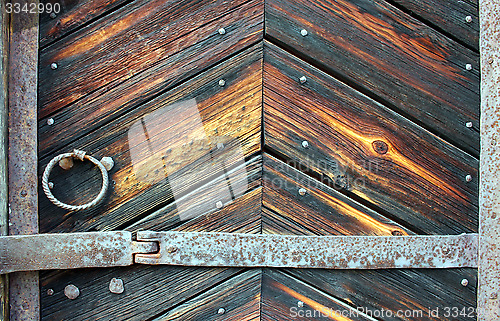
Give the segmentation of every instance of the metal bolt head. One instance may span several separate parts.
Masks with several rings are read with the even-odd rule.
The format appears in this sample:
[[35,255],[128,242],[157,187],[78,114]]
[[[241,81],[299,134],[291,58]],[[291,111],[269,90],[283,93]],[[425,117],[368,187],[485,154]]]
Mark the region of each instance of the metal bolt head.
[[472,70],[472,64],[466,64],[465,68],[467,69],[465,70]]
[[174,246],[172,246],[168,248],[167,251],[169,253],[174,253],[178,251],[178,248]]
[[470,175],[466,175],[465,179],[466,179],[467,182],[471,182],[472,180],[472,176]]
[[51,20],[52,19],[55,19],[57,16],[53,11],[50,15]]
[[53,189],[54,187],[54,183],[53,182],[49,182],[48,185],[49,189]]
[[446,255],[449,254],[450,251],[449,248],[445,247],[442,248],[442,253]]
[[471,122],[467,122],[466,125],[467,128],[472,128],[473,127],[473,123]]
[[303,28],[300,32],[303,37],[307,36],[308,35],[308,31],[304,29]]
[[222,143],[217,143],[217,149],[220,150],[224,149],[224,144]]
[[304,140],[301,144],[303,148],[308,148],[309,146],[309,145],[308,141],[306,141]]
[[224,79],[220,79],[218,83],[220,87],[221,85],[221,87],[225,86],[225,80]]
[[461,285],[465,287],[467,286],[469,282],[467,278],[466,280],[465,278],[461,280]]
[[55,63],[51,63],[51,69],[54,70],[58,68],[58,67],[57,63],[53,62]]
[[123,280],[121,279],[116,278],[112,278],[110,282],[109,287],[110,292],[116,294],[120,294],[124,292],[124,287]]
[[220,35],[224,35],[226,32],[227,31],[223,28],[219,28],[218,31],[218,32]]
[[113,168],[114,164],[114,162],[112,158],[110,157],[103,157],[100,161],[102,165],[106,168],[107,171],[109,171]]
[[465,20],[467,23],[471,23],[472,21],[472,16],[467,16],[466,15]]
[[307,82],[307,78],[305,76],[301,76],[299,79],[300,83],[302,83],[302,84]]
[[488,63],[491,64],[494,62],[493,56],[492,58],[491,56],[488,60]]
[[47,295],[52,296],[54,294],[54,290],[52,289],[48,289],[47,291]]
[[219,308],[217,312],[217,313],[221,315],[225,313],[225,309],[223,308]]
[[64,294],[70,299],[73,300],[77,298],[80,294],[80,292],[78,288],[74,285],[70,284],[71,285],[67,285],[64,290]]
[[222,201],[217,201],[216,204],[215,203],[217,209],[221,209],[223,206],[223,205]]
[[67,170],[71,169],[72,168],[74,164],[73,162],[73,158],[71,157],[64,157],[66,158],[62,158],[59,162],[59,165],[62,169]]
[[301,308],[304,306],[304,302],[300,301],[298,301],[297,305],[300,309]]
[[49,118],[47,121],[47,125],[51,126],[52,125],[54,124],[54,119],[53,118]]
[[298,195],[304,196],[307,192],[308,191],[304,188],[300,188],[298,192],[300,194]]

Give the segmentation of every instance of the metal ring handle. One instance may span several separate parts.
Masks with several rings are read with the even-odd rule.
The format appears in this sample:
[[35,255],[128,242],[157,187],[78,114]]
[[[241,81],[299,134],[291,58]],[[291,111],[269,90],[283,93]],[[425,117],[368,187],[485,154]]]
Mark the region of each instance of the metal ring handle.
[[[83,151],[75,149],[72,153],[67,153],[61,154],[53,158],[46,167],[42,176],[42,187],[45,194],[52,203],[57,206],[67,210],[76,211],[85,210],[90,208],[98,204],[104,197],[107,191],[109,182],[107,170],[103,164],[99,161],[93,157],[88,155]],[[70,157],[76,158],[82,160],[86,159],[90,161],[94,164],[98,166],[101,172],[103,181],[102,182],[102,187],[99,193],[94,200],[88,203],[81,205],[72,205],[64,203],[58,200],[52,193],[49,187],[49,176],[54,166],[62,159]]]

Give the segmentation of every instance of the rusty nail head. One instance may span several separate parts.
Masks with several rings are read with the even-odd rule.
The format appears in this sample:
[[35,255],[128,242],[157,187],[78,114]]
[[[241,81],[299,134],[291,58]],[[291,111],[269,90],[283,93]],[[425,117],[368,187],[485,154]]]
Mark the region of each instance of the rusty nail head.
[[116,294],[120,294],[124,292],[124,284],[122,279],[114,278],[112,278],[110,282],[109,287],[110,292]]
[[466,64],[466,70],[472,70],[472,64]]
[[305,36],[309,35],[308,34],[307,30],[303,29],[302,29],[300,33],[301,33],[301,35],[305,37]]
[[490,295],[490,299],[495,300],[493,299],[497,299],[498,296],[496,292],[495,292]]
[[74,285],[70,284],[71,285],[67,285],[64,290],[64,294],[70,299],[72,300],[77,298],[80,294],[79,288]]
[[300,188],[298,192],[300,194],[298,195],[304,196],[307,192],[305,188]]
[[466,16],[465,19],[466,22],[468,23],[472,22],[472,16]]
[[51,69],[54,70],[58,68],[58,67],[57,63],[53,62],[55,63],[51,63]]
[[302,83],[302,84],[307,82],[307,78],[305,76],[301,76],[299,79],[300,83]]
[[223,308],[219,308],[217,312],[219,314],[224,314],[225,313],[225,309]]
[[473,127],[473,123],[471,122],[467,122],[466,125],[467,128],[472,128]]
[[226,32],[227,31],[223,28],[219,28],[218,31],[218,32],[220,35],[224,35]]
[[222,201],[217,201],[216,204],[215,203],[217,209],[221,209],[223,206],[223,205]]
[[461,285],[465,287],[467,286],[469,282],[467,278],[466,280],[465,278],[461,280]]
[[47,295],[52,296],[54,294],[54,290],[52,289],[48,289],[47,291]]
[[308,148],[309,146],[309,145],[308,141],[304,140],[305,141],[301,141],[303,142],[301,143],[303,148]]
[[448,254],[449,253],[449,249],[447,247],[443,247],[442,249],[442,253],[444,254]]
[[493,56],[492,58],[491,56],[488,60],[488,63],[491,64],[494,62]]
[[172,246],[168,248],[167,251],[169,253],[174,253],[178,251],[178,248],[174,246]]
[[472,176],[470,175],[466,175],[465,179],[466,179],[467,182],[471,182],[472,180]]
[[298,301],[297,305],[300,309],[301,308],[304,306],[304,302],[300,301]]
[[52,125],[54,124],[54,119],[53,118],[49,118],[47,121],[47,125],[51,126]]
[[62,169],[67,170],[71,169],[73,166],[74,165],[72,157],[65,157],[67,158],[63,158],[59,161],[59,165]]

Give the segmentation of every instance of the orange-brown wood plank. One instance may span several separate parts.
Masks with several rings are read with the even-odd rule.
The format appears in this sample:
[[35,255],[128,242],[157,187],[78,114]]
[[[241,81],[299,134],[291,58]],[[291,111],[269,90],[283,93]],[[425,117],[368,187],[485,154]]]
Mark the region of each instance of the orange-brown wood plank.
[[[243,162],[245,158],[260,151],[262,103],[262,45],[256,45],[151,101],[130,113],[72,143],[64,151],[80,148],[97,157],[109,156],[114,159],[115,167],[109,172],[111,185],[107,196],[101,205],[91,210],[68,214],[65,210],[55,207],[40,190],[40,212],[41,232],[61,232],[117,229],[128,225],[152,211],[163,207],[174,199],[172,186],[174,179],[178,184],[176,199],[188,193],[221,175],[211,169],[215,166],[210,158],[219,143],[226,144],[228,151],[232,140],[241,151],[226,159],[224,164],[218,164],[229,170]],[[90,172],[91,164],[76,162],[74,168],[65,172],[57,166],[49,178],[54,184],[53,193],[63,202],[84,203],[93,198],[99,189],[100,179],[94,167],[94,176]],[[136,132],[131,134],[130,129],[140,127],[143,120],[150,129],[151,137],[142,139]],[[49,160],[40,161],[40,175]],[[157,144],[155,153],[151,153],[149,144]],[[225,86],[219,86],[219,79],[225,79]],[[154,115],[152,120],[146,115]]]
[[[51,42],[60,38],[68,33],[73,31],[84,24],[108,12],[125,3],[130,0],[47,0],[40,3],[49,4],[53,6],[45,8],[52,8],[50,13],[45,10],[40,15],[39,38],[40,36],[40,47],[44,47]],[[54,6],[56,3],[60,5],[60,11],[55,15]],[[57,11],[59,9],[55,7]]]
[[[399,5],[404,11],[408,10],[413,15],[417,15],[427,23],[457,40],[478,51],[479,49],[479,4],[477,0],[456,0],[452,1],[434,0],[423,1],[413,0],[389,0]],[[471,19],[467,19],[468,15]]]
[[[76,39],[66,39],[40,52],[39,151],[41,158],[90,132],[160,94],[169,88],[187,79],[261,39],[263,26],[263,5],[260,0],[255,0],[238,5],[241,1],[235,2],[230,5],[214,5],[217,9],[201,2],[192,8],[201,11],[195,14],[189,10],[183,14],[175,11],[169,19],[159,21],[165,26],[153,24],[156,20],[144,17],[144,21],[133,20],[130,27],[105,40],[98,37],[99,33],[120,25],[121,21],[133,13],[123,13],[107,22],[107,28],[100,23],[84,29],[72,35]],[[145,14],[149,5],[144,5],[134,9]],[[49,66],[53,60],[58,60],[58,69],[52,70]],[[221,35],[216,31],[223,26],[227,34]],[[49,118],[54,119],[54,124],[50,126],[46,123]],[[54,57],[65,54],[69,56],[61,60]],[[151,2],[154,11],[162,9]],[[63,107],[75,100],[79,100],[66,108]],[[155,51],[152,46],[159,46]],[[80,48],[78,52],[71,51]],[[189,13],[193,15],[186,18]]]
[[[392,218],[419,233],[442,234],[453,234],[477,231],[478,215],[477,160],[390,110],[357,92],[324,73],[268,43],[265,50],[264,75],[264,123],[266,147],[289,160],[295,167],[304,166],[316,173],[322,181],[338,186],[347,194],[375,205]],[[307,82],[302,84],[298,81],[301,76],[307,76]],[[307,149],[302,146],[302,141],[308,141]],[[466,175],[471,175],[472,181],[466,182]]]
[[[453,41],[382,0],[329,1],[323,0],[271,0],[266,2],[265,20],[266,36],[335,76],[341,78],[419,124],[470,153],[479,156],[479,57],[477,53]],[[308,32],[307,36],[300,35],[303,28]],[[466,128],[466,122],[472,122],[472,128]],[[471,64],[472,70],[466,70],[466,64]]]

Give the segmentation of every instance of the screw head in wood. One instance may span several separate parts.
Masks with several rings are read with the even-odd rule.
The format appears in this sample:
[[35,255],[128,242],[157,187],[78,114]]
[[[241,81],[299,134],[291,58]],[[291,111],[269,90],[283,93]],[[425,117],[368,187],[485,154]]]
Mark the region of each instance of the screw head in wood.
[[110,282],[109,287],[110,292],[116,294],[120,294],[124,292],[124,284],[122,279],[114,278],[112,278]]
[[223,206],[223,205],[222,201],[217,201],[216,204],[215,203],[217,209],[221,209]]
[[472,64],[466,64],[465,68],[467,69],[465,70],[470,70],[468,71],[472,70],[473,66],[472,68]]
[[225,80],[224,79],[220,79],[218,83],[220,87],[221,85],[221,87],[225,86]]
[[58,68],[58,67],[57,63],[53,62],[52,64],[51,62],[51,69],[54,70]]
[[219,28],[218,31],[219,34],[222,35],[226,34],[226,30],[223,28]]
[[473,127],[473,123],[471,122],[467,122],[466,125],[467,128],[472,128]]
[[307,192],[308,191],[304,188],[300,188],[298,192],[300,194],[298,195],[304,196]]
[[222,143],[217,143],[217,149],[220,150],[224,149],[224,144]]
[[67,295],[65,296],[72,300],[76,299],[80,294],[79,288],[74,285],[70,284],[71,285],[67,285],[64,290],[64,294]]
[[472,20],[472,16],[467,16],[466,15],[465,20],[467,23],[471,23],[473,19]]
[[49,118],[47,121],[47,125],[51,126],[52,125],[54,124],[54,119],[53,118]]
[[52,289],[48,289],[47,291],[47,295],[52,296],[54,294],[54,290]]
[[223,314],[225,313],[225,309],[223,308],[219,308],[217,312],[217,313],[222,315]]
[[301,76],[299,79],[300,83],[302,83],[302,84],[307,82],[307,78],[305,76]]
[[465,179],[466,179],[467,182],[471,182],[472,180],[472,176],[470,175],[466,175]]
[[488,63],[491,64],[494,62],[493,56],[492,58],[491,56],[488,60]]
[[300,309],[301,308],[304,306],[304,302],[300,301],[298,301],[297,305]]
[[304,140],[301,144],[303,148],[308,148],[309,146],[309,145],[308,141]]
[[308,35],[308,31],[304,29],[303,28],[300,32],[303,37],[307,36]]
[[466,280],[465,278],[461,280],[461,285],[465,287],[467,286],[469,282],[467,278]]

